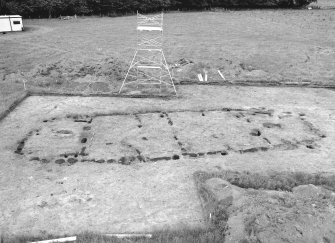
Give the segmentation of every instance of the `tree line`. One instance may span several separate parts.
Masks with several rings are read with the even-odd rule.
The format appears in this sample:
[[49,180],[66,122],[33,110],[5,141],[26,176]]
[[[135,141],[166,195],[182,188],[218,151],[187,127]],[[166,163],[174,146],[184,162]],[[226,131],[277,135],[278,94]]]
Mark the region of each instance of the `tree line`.
[[298,7],[309,4],[308,3],[317,0],[0,0],[0,15],[19,14],[27,18],[28,17],[34,18],[57,17],[61,15],[104,15],[113,16],[136,12],[137,10],[145,13],[166,10],[201,10],[215,8],[256,8],[269,7],[273,8],[280,7],[284,8],[291,7]]

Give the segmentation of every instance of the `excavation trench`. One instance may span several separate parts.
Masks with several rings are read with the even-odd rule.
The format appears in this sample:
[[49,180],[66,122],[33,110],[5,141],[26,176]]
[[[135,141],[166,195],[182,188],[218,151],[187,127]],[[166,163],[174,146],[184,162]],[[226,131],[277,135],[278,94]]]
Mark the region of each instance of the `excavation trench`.
[[[297,214],[287,214],[289,218],[283,218],[286,214],[275,214],[278,210],[299,209],[292,202],[304,203],[292,197],[280,197],[281,193],[294,193],[295,187],[286,191],[287,182],[295,181],[279,173],[276,181],[262,176],[265,170],[295,172],[301,170],[309,173],[334,170],[332,142],[335,135],[334,131],[333,92],[328,90],[239,87],[179,86],[181,97],[172,99],[143,99],[103,97],[35,97],[29,97],[0,122],[2,174],[1,193],[4,222],[1,227],[14,234],[18,232],[38,234],[43,231],[51,234],[72,233],[88,229],[98,232],[146,232],[158,227],[187,225],[191,227],[205,227],[204,217],[192,176],[195,171],[220,172],[224,170],[247,171],[243,176],[231,173],[229,177],[217,177],[208,182],[209,187],[217,178],[248,192],[242,216],[256,210],[263,217],[246,218],[246,233],[255,232],[257,237],[263,225],[256,225],[264,219],[284,221]],[[327,205],[327,199],[307,197],[306,212],[313,213]],[[268,201],[263,197],[262,186],[264,181],[274,188],[278,196]],[[229,210],[223,213],[214,214],[214,225],[219,226],[222,221],[228,223],[234,215]],[[307,182],[315,185],[328,186],[329,177],[313,176]],[[326,221],[319,224],[325,229],[329,226]],[[302,219],[305,227],[309,221],[307,217]],[[321,214],[327,219],[334,215]],[[299,181],[305,175],[297,175]],[[292,225],[284,233],[296,227]],[[247,176],[252,172],[260,175]],[[265,211],[268,206],[274,211]],[[326,240],[333,239],[324,234]],[[253,184],[260,187],[249,187]]]
[[[32,130],[19,142],[15,151],[19,155],[28,156],[31,161],[39,161],[43,163],[53,162],[59,165],[73,165],[79,162],[108,163],[118,163],[124,165],[129,165],[141,162],[152,162],[202,158],[210,156],[225,156],[232,153],[246,154],[279,150],[296,149],[303,146],[309,149],[317,149],[319,141],[327,136],[303,116],[289,112],[278,114],[273,110],[251,108],[251,109],[218,108],[205,110],[190,110],[158,111],[129,113],[97,113],[93,115],[77,114],[69,114],[64,117],[55,117],[43,120],[37,129]],[[47,148],[51,142],[56,147],[52,150]]]

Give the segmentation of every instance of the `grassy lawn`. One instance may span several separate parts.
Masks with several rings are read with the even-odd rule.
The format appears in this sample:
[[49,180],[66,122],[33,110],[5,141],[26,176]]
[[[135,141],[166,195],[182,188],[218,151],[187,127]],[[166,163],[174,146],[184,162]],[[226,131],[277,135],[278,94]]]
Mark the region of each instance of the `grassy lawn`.
[[[253,67],[273,74],[278,74],[288,79],[319,78],[327,79],[331,77],[334,65],[334,43],[333,12],[320,10],[311,11],[303,10],[255,10],[253,11],[198,12],[184,13],[170,13],[165,15],[165,53],[169,63],[174,63],[181,58],[185,58],[211,65],[215,65],[222,59],[253,66]],[[119,58],[128,63],[132,57],[136,41],[136,16],[109,18],[81,18],[77,20],[61,21],[57,19],[49,20],[25,20],[26,31],[22,33],[13,33],[2,35],[0,41],[1,45],[6,47],[1,56],[1,74],[6,75],[20,71],[29,71],[40,64],[69,60],[86,61],[99,60],[112,57]]]
[[17,102],[18,102],[25,96],[25,92],[23,88],[23,84],[18,83],[14,83],[10,84],[0,82],[0,118],[5,115],[5,113],[9,112],[11,108],[13,108]]
[[[207,70],[210,82],[223,82],[217,71],[220,70],[228,81],[237,84],[283,84],[322,86],[335,86],[335,40],[335,35],[333,10],[250,10],[240,11],[169,13],[165,15],[165,55],[171,67],[183,58],[193,63],[173,70],[176,83],[186,81],[197,81],[197,74]],[[114,92],[118,90],[134,51],[136,40],[136,15],[116,18],[104,18],[90,17],[64,21],[56,19],[24,20],[26,31],[21,33],[10,33],[0,36],[0,44],[3,48],[0,60],[0,83],[2,88],[0,92],[2,102],[13,94],[7,90],[15,90],[23,88],[22,80],[27,81],[28,88],[34,88],[61,93],[68,91],[84,92],[90,83],[99,83],[90,92],[103,91]],[[319,6],[328,6],[330,2],[320,1]]]

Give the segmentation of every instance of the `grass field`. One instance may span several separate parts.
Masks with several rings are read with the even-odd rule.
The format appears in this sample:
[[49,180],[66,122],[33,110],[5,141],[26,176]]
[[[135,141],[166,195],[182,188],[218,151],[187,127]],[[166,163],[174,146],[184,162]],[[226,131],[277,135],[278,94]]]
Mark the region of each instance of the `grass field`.
[[[306,78],[311,79],[319,79],[333,77],[330,72],[334,69],[334,51],[334,22],[333,11],[315,10],[257,10],[253,11],[196,12],[188,13],[171,13],[165,15],[165,51],[168,62],[173,63],[182,58],[187,58],[197,62],[216,64],[221,58],[246,64],[273,74],[280,74],[285,78],[294,80]],[[136,16],[131,17],[109,18],[80,18],[76,20],[65,21],[55,20],[25,20],[26,32],[2,35],[0,40],[2,48],[1,63],[2,74],[6,75],[19,71],[29,71],[37,65],[45,63],[63,60],[73,60],[88,61],[114,57],[122,58],[127,64],[131,59],[136,42]]]
[[[284,84],[295,85],[328,86],[335,87],[335,44],[334,10],[255,10],[251,11],[236,11],[171,13],[165,14],[165,54],[171,67],[183,57],[194,63],[172,71],[176,83],[184,81],[197,81],[196,75],[206,69],[209,74],[209,81],[223,82],[216,70],[221,70],[227,80],[233,83],[251,85],[256,84],[275,85]],[[18,83],[27,82],[27,87],[37,87],[44,90],[54,90],[61,93],[75,89],[81,92],[86,89],[84,83],[94,82],[102,84],[102,90],[113,92],[117,91],[134,52],[136,40],[136,16],[114,18],[80,18],[76,20],[28,20],[24,20],[26,31],[21,33],[11,33],[0,36],[1,55],[0,60],[0,86]],[[320,5],[329,5],[329,1],[321,1]],[[1,96],[7,96],[5,92],[1,91]]]

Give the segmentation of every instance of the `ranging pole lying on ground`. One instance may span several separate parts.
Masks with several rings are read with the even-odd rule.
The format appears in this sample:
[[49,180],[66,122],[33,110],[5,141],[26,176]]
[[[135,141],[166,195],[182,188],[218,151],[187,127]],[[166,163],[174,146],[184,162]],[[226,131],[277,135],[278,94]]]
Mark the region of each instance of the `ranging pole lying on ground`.
[[132,84],[136,84],[138,89],[139,85],[143,85],[147,84],[152,85],[159,85],[160,91],[162,85],[173,88],[174,93],[177,94],[176,89],[163,52],[163,13],[152,16],[145,16],[137,12],[137,47],[129,68],[124,79],[121,87],[118,93],[121,93],[123,88],[127,85]]
[[[103,234],[103,236],[110,237],[115,237],[120,239],[131,238],[152,238],[152,234],[144,233],[118,233],[112,233],[110,234]],[[56,243],[69,242],[73,242],[77,240],[77,236],[71,236],[73,237],[68,237],[55,239],[38,241],[32,242],[27,242],[30,243]]]
[[77,240],[77,237],[75,236],[71,237],[68,237],[56,239],[48,240],[38,241],[32,242],[28,242],[31,243],[55,243],[68,242],[72,242]]
[[122,239],[125,238],[152,238],[152,234],[135,234],[137,233],[127,234],[126,233],[120,234],[115,233],[113,234],[105,234],[105,236],[110,237],[114,237]]

